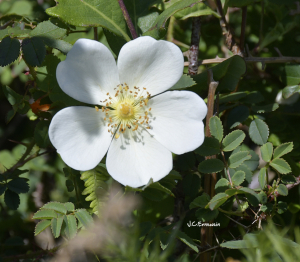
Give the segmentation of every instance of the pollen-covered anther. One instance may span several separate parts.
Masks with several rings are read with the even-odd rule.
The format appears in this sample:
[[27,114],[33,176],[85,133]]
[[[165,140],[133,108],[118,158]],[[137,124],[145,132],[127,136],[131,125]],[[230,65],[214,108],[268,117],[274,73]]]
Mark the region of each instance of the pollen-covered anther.
[[116,132],[115,138],[118,139],[120,135],[117,133]]
[[98,113],[99,111],[99,109],[96,105],[95,108]]

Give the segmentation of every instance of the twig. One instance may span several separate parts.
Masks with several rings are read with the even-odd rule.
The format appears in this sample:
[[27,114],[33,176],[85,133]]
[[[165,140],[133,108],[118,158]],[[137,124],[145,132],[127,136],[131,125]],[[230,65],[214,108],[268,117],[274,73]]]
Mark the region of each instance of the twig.
[[223,11],[222,4],[220,0],[215,0],[217,6],[217,10],[220,16],[221,16],[220,20],[220,24],[223,32],[223,36],[224,34],[226,38],[225,41],[227,48],[233,52],[235,54],[241,55],[240,49],[236,44],[232,33],[226,20],[225,15]]
[[98,41],[98,32],[97,27],[94,27],[94,40]]
[[124,3],[123,0],[118,0],[118,2],[122,11],[124,17],[129,29],[133,39],[137,38],[138,36],[134,26],[128,12]]
[[189,62],[189,67],[188,71],[189,75],[196,75],[198,71],[198,56],[199,50],[200,32],[201,22],[200,17],[196,17],[194,18],[193,19],[192,29],[191,42],[191,46],[189,52],[189,58],[188,56]]
[[225,216],[237,224],[241,226],[246,229],[248,229],[248,227],[244,225],[233,219],[225,214],[224,213]]
[[[210,137],[211,135],[209,124],[210,118],[213,116],[214,112],[214,99],[216,88],[217,88],[219,83],[215,81],[214,82],[212,70],[208,69],[208,82],[209,88],[208,93],[207,104],[208,110],[206,118],[206,136]],[[210,175],[206,175],[204,178],[204,190],[211,198],[214,196],[215,192],[215,185],[217,181],[217,177],[216,173],[214,173]],[[201,230],[201,243],[202,247],[207,242],[210,246],[212,243],[213,231],[213,227],[202,227]],[[211,260],[211,257],[209,253],[207,254],[203,252],[203,255],[200,256],[200,261],[202,261],[206,262]],[[206,159],[211,159],[216,158],[215,154],[214,156],[206,157]]]
[[[287,63],[291,62],[300,63],[300,57],[291,57],[283,56],[281,57],[246,57],[242,58],[244,59],[246,63],[255,63],[259,62],[264,63]],[[198,62],[198,66],[208,64],[216,64],[221,63],[225,61],[231,57],[227,58],[216,58],[212,59],[200,60]],[[189,66],[189,62],[185,62],[184,65],[185,66]]]
[[[297,177],[296,178],[296,182],[293,184],[289,184],[286,186],[288,190],[290,190],[296,186],[300,184],[300,176],[299,176]],[[269,196],[269,200],[272,201],[274,200],[275,196],[274,194],[273,194]],[[277,191],[276,196],[276,197],[280,196],[280,195]]]
[[11,21],[6,22],[4,25],[0,26],[0,30],[2,30],[9,26],[12,22],[13,24],[13,20],[9,20]]
[[245,37],[246,26],[247,16],[247,6],[246,6],[242,8],[242,22],[241,27],[240,44],[241,52],[244,53]]

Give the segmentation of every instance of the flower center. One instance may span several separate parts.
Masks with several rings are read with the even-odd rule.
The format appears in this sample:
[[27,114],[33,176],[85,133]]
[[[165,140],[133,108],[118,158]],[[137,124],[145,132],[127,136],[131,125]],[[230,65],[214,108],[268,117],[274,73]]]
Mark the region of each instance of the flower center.
[[[116,93],[112,96],[108,93],[106,94],[108,98],[100,102],[106,104],[102,108],[102,110],[105,114],[104,121],[107,122],[108,132],[110,132],[116,139],[127,130],[134,131],[138,130],[139,127],[150,129],[149,122],[149,116],[152,116],[150,112],[152,110],[147,105],[148,102],[151,95],[150,93],[146,91],[146,88],[132,87],[130,88],[126,83],[120,85],[115,89]],[[99,111],[99,107],[95,107],[97,111]]]
[[125,103],[121,103],[117,108],[118,114],[121,119],[124,118],[122,119],[127,119],[132,118],[133,115],[134,117],[134,109],[132,105],[127,103],[126,101]]

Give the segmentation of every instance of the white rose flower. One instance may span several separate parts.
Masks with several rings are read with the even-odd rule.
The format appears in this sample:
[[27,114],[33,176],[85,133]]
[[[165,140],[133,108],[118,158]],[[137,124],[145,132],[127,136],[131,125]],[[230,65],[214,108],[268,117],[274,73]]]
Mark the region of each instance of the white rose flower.
[[103,108],[78,106],[64,108],[53,117],[49,129],[50,140],[65,163],[74,169],[83,171],[92,169],[97,166],[107,152],[106,164],[109,174],[116,180],[122,184],[137,187],[147,184],[152,177],[154,183],[166,176],[172,169],[172,153],[181,154],[192,151],[200,146],[204,140],[204,126],[202,120],[206,117],[207,109],[205,102],[195,93],[187,91],[170,91],[162,93],[177,83],[183,73],[184,61],[182,53],[178,47],[172,43],[165,41],[159,41],[147,36],[138,38],[125,44],[120,51],[117,63],[108,48],[99,42],[93,40],[83,39],[78,40],[68,54],[66,60],[59,64],[56,71],[58,83],[64,92],[76,100],[89,104],[102,106]]

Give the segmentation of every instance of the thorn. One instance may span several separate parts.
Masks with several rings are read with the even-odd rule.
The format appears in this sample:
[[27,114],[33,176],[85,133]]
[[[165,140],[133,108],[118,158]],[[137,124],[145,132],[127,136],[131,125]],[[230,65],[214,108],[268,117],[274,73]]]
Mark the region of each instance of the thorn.
[[283,57],[282,53],[280,51],[277,47],[274,47],[275,51],[277,52],[280,57]]

